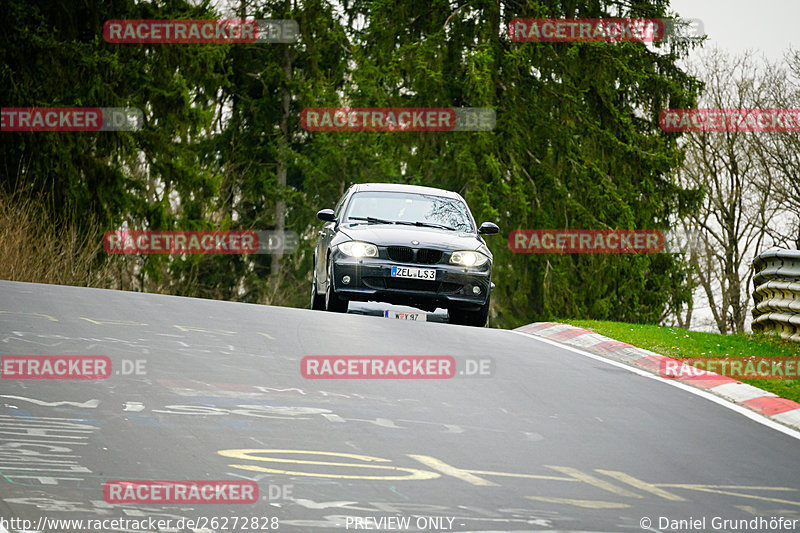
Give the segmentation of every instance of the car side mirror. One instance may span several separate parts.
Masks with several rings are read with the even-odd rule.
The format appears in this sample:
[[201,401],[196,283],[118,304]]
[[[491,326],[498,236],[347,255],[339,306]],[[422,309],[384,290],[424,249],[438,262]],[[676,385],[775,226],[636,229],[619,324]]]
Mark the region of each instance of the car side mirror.
[[480,226],[477,233],[484,235],[491,235],[499,233],[499,227],[495,224],[491,222],[483,222]]
[[335,222],[336,219],[334,211],[331,209],[324,209],[317,212],[317,218],[323,221],[330,222]]

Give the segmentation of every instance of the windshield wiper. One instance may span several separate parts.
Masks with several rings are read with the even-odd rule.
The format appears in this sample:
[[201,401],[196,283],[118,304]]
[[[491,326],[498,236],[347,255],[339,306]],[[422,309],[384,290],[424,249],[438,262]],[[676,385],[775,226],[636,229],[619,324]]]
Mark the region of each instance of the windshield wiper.
[[369,216],[371,217],[348,217],[348,220],[355,220],[366,221],[369,223],[386,224],[411,225],[421,227],[429,227],[443,229],[453,231],[457,231],[457,229],[446,225],[436,223],[417,221],[402,221],[404,220],[395,221],[387,220]]
[[413,225],[423,227],[429,227],[443,229],[453,231],[457,231],[457,229],[450,226],[445,225],[436,223],[416,221],[414,222],[402,221],[398,221],[397,224]]
[[397,222],[382,219],[373,217],[354,217],[350,216],[352,217],[348,217],[348,220],[358,220],[367,221],[368,223],[387,224],[394,224]]

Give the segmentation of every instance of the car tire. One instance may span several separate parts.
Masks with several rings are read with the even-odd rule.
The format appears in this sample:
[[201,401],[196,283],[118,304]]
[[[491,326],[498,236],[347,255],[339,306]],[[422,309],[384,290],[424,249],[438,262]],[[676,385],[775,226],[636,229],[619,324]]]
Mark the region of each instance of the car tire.
[[474,311],[455,309],[448,309],[449,323],[454,324],[478,327],[486,327],[488,320],[488,315],[490,302],[489,300],[484,304],[478,310]]
[[332,261],[329,257],[327,267],[327,286],[324,298],[325,309],[330,312],[344,313],[348,311],[349,301],[338,296],[335,292],[333,286],[333,272]]
[[318,286],[316,276],[316,268],[312,276],[311,306],[309,307],[313,310],[325,310],[325,294],[318,294]]

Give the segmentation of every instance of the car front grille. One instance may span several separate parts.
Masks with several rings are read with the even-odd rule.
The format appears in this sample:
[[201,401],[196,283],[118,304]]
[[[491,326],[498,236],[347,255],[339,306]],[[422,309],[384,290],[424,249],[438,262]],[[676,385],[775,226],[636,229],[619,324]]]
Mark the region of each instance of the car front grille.
[[412,262],[414,255],[414,251],[411,247],[395,246],[391,246],[387,249],[389,258],[394,261],[403,262]]
[[424,248],[420,249],[414,249],[410,247],[400,246],[391,246],[387,248],[388,257],[393,261],[408,263],[427,264],[436,264],[441,260],[443,253],[441,250],[429,249]]
[[417,259],[419,263],[428,264],[436,264],[441,260],[443,253],[442,251],[433,249],[419,249],[417,252]]

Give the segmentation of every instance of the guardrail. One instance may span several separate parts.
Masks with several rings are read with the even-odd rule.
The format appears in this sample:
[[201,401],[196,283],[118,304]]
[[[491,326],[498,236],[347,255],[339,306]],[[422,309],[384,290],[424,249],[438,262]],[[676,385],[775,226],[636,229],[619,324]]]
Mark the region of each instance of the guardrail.
[[800,343],[800,250],[770,249],[757,256],[752,265],[756,272],[753,278],[753,297],[755,304],[752,314],[754,318],[752,328],[754,332],[776,332],[783,338]]

